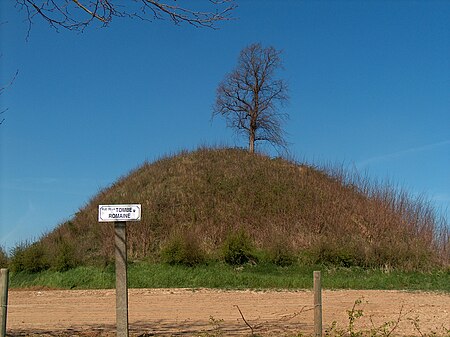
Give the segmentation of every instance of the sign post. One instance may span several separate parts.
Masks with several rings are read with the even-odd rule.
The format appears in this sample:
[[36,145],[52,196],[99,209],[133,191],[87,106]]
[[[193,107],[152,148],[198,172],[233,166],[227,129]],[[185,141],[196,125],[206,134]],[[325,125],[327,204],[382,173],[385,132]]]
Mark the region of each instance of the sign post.
[[128,337],[128,298],[127,275],[127,258],[126,235],[126,222],[120,221],[114,222],[115,240],[115,255],[116,277],[116,314],[117,336],[120,337]]
[[126,233],[126,221],[141,221],[141,204],[133,204],[131,205],[99,205],[98,218],[98,222],[114,222],[115,242],[115,254],[116,276],[116,329],[117,337],[128,337],[128,298],[127,275],[127,256]]

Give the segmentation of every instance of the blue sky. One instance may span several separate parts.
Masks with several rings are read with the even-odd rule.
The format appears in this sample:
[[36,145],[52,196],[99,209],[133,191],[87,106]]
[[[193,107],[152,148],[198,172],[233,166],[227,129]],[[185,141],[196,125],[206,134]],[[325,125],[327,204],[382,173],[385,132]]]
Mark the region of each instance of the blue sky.
[[8,249],[20,241],[34,239],[69,218],[99,191],[141,164],[184,149],[194,149],[202,145],[246,146],[246,140],[235,135],[219,117],[211,121],[211,112],[217,85],[235,66],[240,50],[250,43],[257,42],[283,50],[284,69],[280,74],[289,84],[290,101],[286,109],[291,118],[285,126],[292,157],[316,164],[334,163],[365,172],[374,179],[387,179],[405,188],[414,195],[423,194],[445,214],[449,214],[450,192],[450,1],[290,1],[240,0],[234,13],[236,20],[220,24],[220,30],[198,29],[188,25],[175,26],[169,21],[142,22],[138,20],[116,19],[106,28],[91,26],[83,33],[64,31],[57,33],[44,22],[36,20],[28,40],[25,14],[14,7],[14,1],[0,1],[0,36],[0,83],[7,83],[16,70],[20,72],[13,84],[1,97],[0,106],[10,108],[3,116],[7,119],[0,127],[0,244]]

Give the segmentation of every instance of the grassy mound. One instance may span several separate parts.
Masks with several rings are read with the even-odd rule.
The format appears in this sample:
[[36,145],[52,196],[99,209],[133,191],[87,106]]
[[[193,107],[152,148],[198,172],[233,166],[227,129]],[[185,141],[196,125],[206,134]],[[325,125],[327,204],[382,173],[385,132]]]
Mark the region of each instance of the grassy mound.
[[66,270],[78,265],[108,264],[114,260],[113,224],[97,223],[98,204],[142,203],[142,221],[128,224],[129,260],[145,260],[192,265],[210,260],[225,260],[231,256],[233,261],[255,263],[264,258],[276,264],[305,263],[322,263],[344,266],[379,267],[412,270],[448,267],[450,255],[449,234],[444,222],[426,202],[409,198],[406,194],[387,186],[380,186],[356,175],[349,175],[342,170],[320,169],[280,159],[236,149],[200,149],[193,152],[185,152],[150,163],[146,163],[98,194],[69,221],[60,225],[36,243],[19,245],[14,249],[10,263],[15,270],[44,269]]

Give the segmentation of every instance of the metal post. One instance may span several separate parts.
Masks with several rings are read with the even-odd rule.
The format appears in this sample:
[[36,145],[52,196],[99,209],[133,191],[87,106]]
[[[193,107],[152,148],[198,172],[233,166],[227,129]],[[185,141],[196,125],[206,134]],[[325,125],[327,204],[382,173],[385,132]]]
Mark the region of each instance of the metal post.
[[319,271],[314,271],[313,275],[314,279],[314,323],[315,337],[322,337],[322,296],[321,291],[322,293],[321,284],[321,272]]
[[115,222],[115,254],[116,276],[116,313],[117,337],[128,337],[128,298],[127,275],[127,258],[126,235],[126,222]]
[[8,274],[8,269],[0,269],[0,303],[1,307],[0,326],[0,337],[5,337],[6,335],[7,312],[8,294],[8,283],[9,279]]

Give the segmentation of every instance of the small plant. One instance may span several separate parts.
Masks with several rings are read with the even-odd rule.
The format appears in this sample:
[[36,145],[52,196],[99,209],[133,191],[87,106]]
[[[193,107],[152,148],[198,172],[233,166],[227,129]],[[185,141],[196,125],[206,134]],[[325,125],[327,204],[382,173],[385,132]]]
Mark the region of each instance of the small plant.
[[230,234],[225,241],[223,247],[223,257],[225,262],[231,265],[242,265],[246,263],[253,262],[253,263],[257,262],[257,258],[253,252],[254,250],[250,237],[246,234],[244,230],[240,229],[239,231]]
[[325,336],[334,336],[338,335],[337,332],[337,321],[333,321],[331,324],[331,326],[329,328],[325,329]]
[[[367,334],[363,331],[355,331],[355,323],[357,319],[363,317],[363,310],[357,308],[362,302],[362,298],[358,298],[354,303],[352,309],[347,310],[348,320],[348,326],[345,328],[338,328],[336,321],[333,321],[331,327],[325,330],[325,336],[335,337],[336,336],[346,336],[355,337],[364,336]],[[377,336],[376,335],[371,336]]]
[[212,327],[212,330],[202,332],[198,337],[220,337],[225,336],[224,332],[221,327],[221,324],[225,321],[222,319],[217,319],[210,315],[209,319],[209,323]]
[[161,257],[163,262],[173,265],[180,265],[193,266],[204,263],[206,260],[205,253],[202,249],[199,241],[191,232],[186,232],[181,234],[175,234],[163,248],[161,252]]
[[360,305],[362,302],[362,298],[360,298],[355,301],[351,310],[347,310],[348,318],[349,318],[348,331],[351,337],[352,336],[358,336],[359,334],[355,332],[355,327],[354,329],[355,322],[357,319],[363,316],[363,310],[361,309],[356,309],[357,305]]

